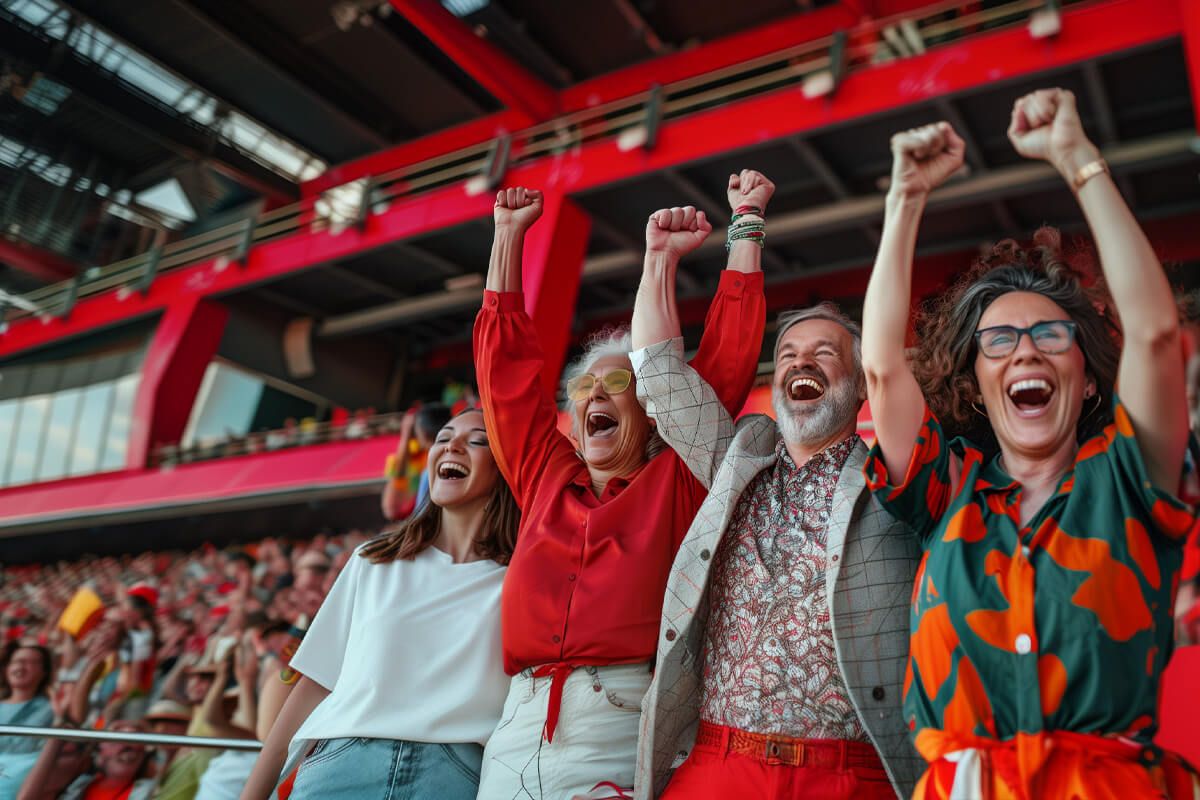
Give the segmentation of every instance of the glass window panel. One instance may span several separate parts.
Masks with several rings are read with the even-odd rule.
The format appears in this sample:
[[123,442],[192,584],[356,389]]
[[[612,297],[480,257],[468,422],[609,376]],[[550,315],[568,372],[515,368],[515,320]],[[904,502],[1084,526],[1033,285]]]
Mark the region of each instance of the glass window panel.
[[78,428],[73,442],[70,470],[71,475],[89,474],[97,471],[110,408],[115,391],[115,382],[110,381],[90,386],[83,390],[80,408]]
[[50,407],[41,459],[37,471],[37,480],[53,480],[67,475],[69,458],[71,450],[71,441],[75,428],[75,422],[82,394],[81,389],[68,389],[60,392],[53,396]]
[[124,467],[128,447],[134,399],[140,376],[135,374],[124,377],[115,382],[115,393],[100,465],[101,470],[119,469]]
[[264,384],[256,377],[222,363],[209,363],[201,392],[194,405],[183,443],[186,447],[201,442],[219,440],[228,435],[245,436],[249,431],[264,391]]
[[9,459],[15,444],[15,429],[19,400],[0,401],[0,486],[6,485],[6,476]]
[[43,437],[45,423],[51,400],[51,395],[41,395],[27,398],[21,401],[21,409],[17,424],[16,440],[9,472],[9,485],[33,481]]

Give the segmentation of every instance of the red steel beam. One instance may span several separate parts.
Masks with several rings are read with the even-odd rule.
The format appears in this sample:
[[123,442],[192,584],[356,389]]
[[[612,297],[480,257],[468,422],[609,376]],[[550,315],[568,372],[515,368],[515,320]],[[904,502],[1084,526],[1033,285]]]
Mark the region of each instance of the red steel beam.
[[556,91],[492,43],[478,36],[436,0],[390,0],[392,6],[481,86],[508,108],[523,112],[538,121],[550,118],[558,111]]
[[[1106,3],[1065,10],[1062,33],[1051,40],[1033,40],[1023,27],[988,33],[914,57],[850,74],[832,98],[805,99],[799,87],[753,97],[664,124],[654,151],[621,150],[613,139],[593,142],[565,154],[541,159],[509,170],[505,183],[570,194],[766,142],[969,89],[1035,74],[1180,35],[1182,24],[1178,0],[1115,0]],[[168,272],[156,280],[148,293],[108,293],[81,300],[68,320],[18,320],[0,339],[0,357],[158,311],[172,298],[187,294],[220,295],[412,237],[490,215],[493,198],[486,193],[471,196],[461,184],[394,201],[387,211],[369,218],[363,231],[300,233],[253,249],[243,270],[210,261]]]
[[547,193],[545,197],[543,217],[527,236],[523,261],[523,282],[526,310],[533,320],[544,357],[543,384],[548,396],[553,400],[566,355],[591,226],[591,219],[576,203],[561,193]]
[[1200,131],[1200,4],[1193,0],[1179,0],[1182,16],[1182,27],[1186,66],[1191,90],[1194,119]]
[[218,348],[230,312],[223,305],[189,294],[168,307],[155,331],[144,358],[138,390],[135,398],[126,464],[127,469],[138,469],[145,466],[153,448],[160,445],[177,443],[183,434],[205,372]]
[[319,176],[301,184],[301,194],[306,197],[318,194],[330,188],[368,176],[377,176],[446,154],[490,141],[505,133],[512,133],[530,124],[530,118],[522,112],[507,109],[478,119],[473,120],[340,165],[332,166]]
[[78,270],[78,265],[65,257],[23,241],[0,236],[0,261],[45,282],[50,283],[74,278]]
[[[839,30],[851,28],[861,22],[861,16],[844,6],[829,6],[812,12],[799,14],[721,38],[697,47],[642,63],[582,82],[559,92],[557,102],[563,114],[641,94],[655,84],[663,85],[695,77],[830,36]],[[302,185],[302,193],[307,196],[346,182],[399,169],[432,157],[493,139],[501,132],[514,132],[530,123],[530,117],[510,109],[336,166]],[[890,16],[930,5],[929,0],[885,0],[878,3],[880,16]]]

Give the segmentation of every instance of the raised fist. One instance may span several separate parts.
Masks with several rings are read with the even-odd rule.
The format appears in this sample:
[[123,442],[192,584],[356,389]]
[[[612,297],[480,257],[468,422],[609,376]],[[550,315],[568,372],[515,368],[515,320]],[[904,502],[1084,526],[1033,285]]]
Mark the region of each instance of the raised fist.
[[739,173],[730,175],[727,188],[727,195],[731,211],[735,211],[742,206],[754,206],[765,212],[767,204],[775,192],[775,185],[759,171],[746,169]]
[[[1016,150],[1024,158],[1045,160],[1064,172],[1072,171],[1082,164],[1071,164],[1073,160],[1092,160],[1099,154],[1083,130],[1073,92],[1055,88],[1037,91],[1019,98],[1014,105],[1007,135]],[[1074,158],[1081,154],[1081,159]]]
[[698,211],[692,206],[658,210],[649,217],[646,229],[646,237],[647,251],[664,253],[679,258],[695,250],[707,237],[712,230],[712,225],[708,221],[703,211]]
[[494,221],[497,228],[507,228],[522,233],[529,229],[541,215],[543,210],[543,196],[541,191],[519,187],[500,190],[497,194],[494,209]]
[[944,121],[897,133],[890,139],[893,156],[891,191],[906,195],[926,195],[939,186],[952,174],[962,166],[965,153],[965,143],[947,122]]

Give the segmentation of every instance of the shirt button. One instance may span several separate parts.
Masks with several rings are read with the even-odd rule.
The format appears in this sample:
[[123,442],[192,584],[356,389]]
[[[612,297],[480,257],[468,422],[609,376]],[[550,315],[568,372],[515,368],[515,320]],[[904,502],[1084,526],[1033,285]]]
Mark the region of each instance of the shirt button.
[[733,282],[733,286],[736,288],[741,288],[742,284],[743,283],[741,278],[736,278]]
[[1029,654],[1032,649],[1032,642],[1031,638],[1028,634],[1022,633],[1017,636],[1014,643],[1015,649],[1017,653],[1022,655]]
[[1028,559],[1030,554],[1030,550],[1028,546],[1022,544],[1021,548],[1021,553],[1024,558]]
[[872,695],[873,699],[877,701],[881,701],[885,698],[886,694],[885,689],[880,686],[875,686],[872,691]]
[[553,635],[551,640],[555,643],[560,643],[561,639],[559,635]]
[[674,641],[676,637],[676,631],[672,629],[668,629],[665,634],[666,641]]
[[711,557],[711,552],[707,549],[703,549],[699,555],[700,559],[706,561]]
[[573,573],[568,576],[568,581],[573,582],[576,580],[577,575]]
[[839,556],[835,554],[836,555],[833,555],[831,559],[833,562],[837,562],[839,560]]

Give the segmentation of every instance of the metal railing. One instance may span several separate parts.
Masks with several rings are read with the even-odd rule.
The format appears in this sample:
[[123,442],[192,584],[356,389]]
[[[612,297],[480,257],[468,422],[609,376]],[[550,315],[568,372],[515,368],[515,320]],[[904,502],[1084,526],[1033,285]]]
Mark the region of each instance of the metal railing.
[[894,17],[866,22],[849,30],[583,110],[572,112],[495,141],[483,142],[378,175],[352,181],[290,205],[248,217],[87,272],[73,280],[42,287],[23,296],[23,307],[0,308],[0,336],[9,322],[32,316],[47,318],[66,315],[80,299],[110,290],[147,292],[158,275],[212,259],[217,269],[244,267],[251,248],[301,230],[318,231],[363,226],[371,215],[383,212],[389,202],[460,182],[478,179],[485,187],[502,178],[505,168],[569,152],[591,142],[616,138],[623,147],[647,146],[657,125],[736,100],[797,86],[822,73],[832,73],[839,78],[881,63],[922,53],[978,33],[1028,23],[1032,14],[1047,7],[1047,0],[1013,0],[964,14],[961,0],[946,0]]
[[118,742],[157,746],[191,747],[258,752],[263,746],[257,740],[176,735],[134,732],[45,727],[30,727],[14,725],[0,725],[0,736],[20,736],[81,742]]
[[186,447],[175,445],[164,445],[155,449],[151,456],[151,466],[171,466],[230,457],[275,452],[338,441],[361,441],[381,436],[394,435],[400,432],[404,413],[394,412],[359,418],[353,416],[344,422],[300,422],[294,427],[251,433],[241,437],[202,442]]

